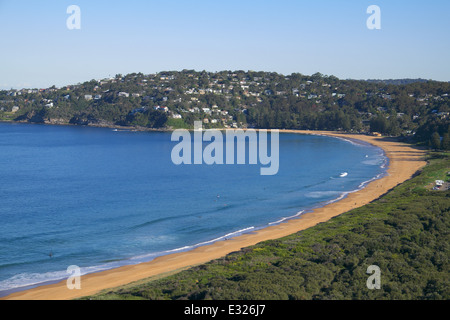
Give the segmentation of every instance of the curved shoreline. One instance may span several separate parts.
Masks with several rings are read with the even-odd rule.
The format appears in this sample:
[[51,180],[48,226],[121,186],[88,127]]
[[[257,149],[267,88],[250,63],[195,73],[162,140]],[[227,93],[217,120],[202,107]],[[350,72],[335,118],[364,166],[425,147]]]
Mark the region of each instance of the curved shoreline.
[[224,241],[219,241],[187,251],[160,256],[150,261],[132,265],[128,265],[100,272],[87,274],[81,277],[81,290],[69,290],[66,286],[66,280],[13,293],[0,299],[50,300],[72,299],[94,294],[102,290],[116,287],[147,278],[175,272],[222,257],[231,252],[253,245],[262,241],[280,238],[308,228],[337,216],[354,208],[362,206],[378,198],[397,185],[409,179],[427,163],[423,159],[425,151],[417,149],[409,145],[401,143],[391,139],[362,135],[320,131],[280,130],[281,133],[295,133],[332,136],[337,138],[354,139],[369,143],[383,149],[386,156],[389,160],[387,174],[378,179],[371,181],[362,189],[347,195],[339,200],[305,213],[296,218],[249,233],[244,234]]

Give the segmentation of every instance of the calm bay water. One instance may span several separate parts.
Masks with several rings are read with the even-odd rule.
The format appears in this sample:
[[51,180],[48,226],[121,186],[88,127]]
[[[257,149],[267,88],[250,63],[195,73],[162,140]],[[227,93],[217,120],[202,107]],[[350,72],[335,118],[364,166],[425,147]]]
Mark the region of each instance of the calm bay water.
[[[111,129],[0,123],[0,293],[17,287],[61,279],[68,276],[66,270],[69,265],[78,265],[86,273],[149,260],[159,255],[183,250],[265,227],[342,197],[364,186],[367,182],[384,174],[386,162],[382,150],[366,144],[328,137],[290,134],[280,134],[280,161],[278,174],[271,176],[260,176],[260,165],[173,165],[170,152],[177,142],[171,142],[171,133],[147,132],[115,132]],[[349,172],[346,177],[339,177],[340,172]]]

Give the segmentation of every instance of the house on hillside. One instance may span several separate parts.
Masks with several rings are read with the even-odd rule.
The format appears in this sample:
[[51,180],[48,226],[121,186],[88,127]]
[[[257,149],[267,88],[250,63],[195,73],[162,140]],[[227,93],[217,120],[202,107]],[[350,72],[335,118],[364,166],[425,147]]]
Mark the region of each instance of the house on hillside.
[[167,112],[169,111],[168,107],[162,106],[155,106],[154,109],[157,110]]

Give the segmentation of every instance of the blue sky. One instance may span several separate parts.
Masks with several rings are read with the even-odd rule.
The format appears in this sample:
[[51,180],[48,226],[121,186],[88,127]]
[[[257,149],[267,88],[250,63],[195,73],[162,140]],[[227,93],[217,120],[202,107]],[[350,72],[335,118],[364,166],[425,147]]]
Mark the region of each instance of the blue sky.
[[[69,0],[0,0],[0,89],[59,86],[134,72],[152,73],[167,70],[191,69],[212,71],[233,70],[273,71],[285,74],[296,72],[308,75],[317,72],[342,78],[362,79],[419,78],[450,81],[450,18],[450,1],[352,0],[335,1],[327,0],[306,1],[298,0],[229,0],[225,1],[203,0],[151,0],[143,1]],[[73,4],[81,8],[81,30],[70,30],[66,28],[67,7]],[[369,30],[365,24],[369,16],[366,12],[368,5],[378,5],[381,10],[381,30]]]

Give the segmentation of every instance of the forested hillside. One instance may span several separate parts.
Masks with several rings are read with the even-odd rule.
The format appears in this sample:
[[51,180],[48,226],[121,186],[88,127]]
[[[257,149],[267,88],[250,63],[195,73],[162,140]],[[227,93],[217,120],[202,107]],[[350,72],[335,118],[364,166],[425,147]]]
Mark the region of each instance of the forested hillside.
[[20,121],[40,123],[109,126],[119,125],[146,128],[165,128],[192,127],[194,120],[201,120],[206,128],[247,127],[262,128],[336,130],[358,132],[378,132],[385,135],[403,136],[436,148],[449,148],[450,83],[424,80],[344,80],[318,73],[308,76],[296,73],[287,76],[277,73],[245,71],[200,72],[184,70],[145,75],[141,73],[116,76],[112,78],[90,81],[58,88],[10,90],[0,91],[0,120]]

